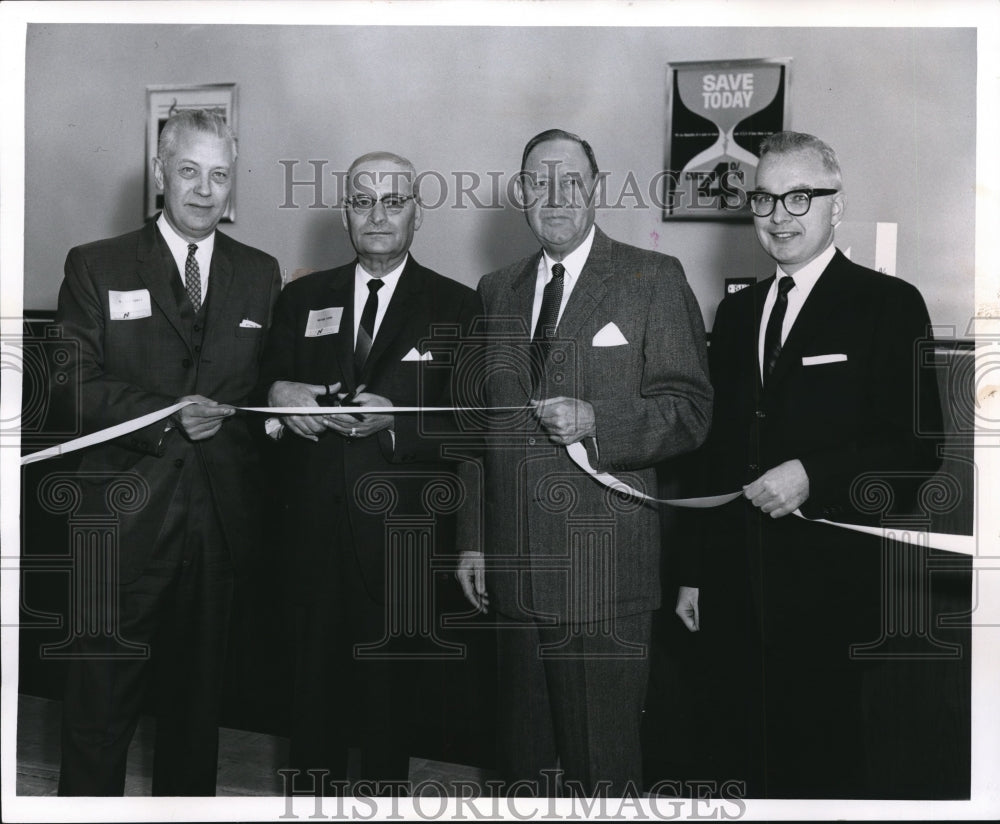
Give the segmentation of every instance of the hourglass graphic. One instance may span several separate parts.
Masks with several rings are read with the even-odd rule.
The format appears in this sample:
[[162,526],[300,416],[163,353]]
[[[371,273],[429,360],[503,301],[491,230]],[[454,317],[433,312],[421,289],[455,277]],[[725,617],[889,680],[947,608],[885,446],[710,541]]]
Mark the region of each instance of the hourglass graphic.
[[722,216],[719,211],[729,211],[731,217],[743,211],[741,191],[750,187],[758,160],[755,149],[763,138],[783,127],[784,91],[786,66],[778,62],[746,61],[728,61],[717,63],[675,64],[671,101],[670,168],[674,171],[677,194],[667,216],[693,216],[699,212],[706,217]]

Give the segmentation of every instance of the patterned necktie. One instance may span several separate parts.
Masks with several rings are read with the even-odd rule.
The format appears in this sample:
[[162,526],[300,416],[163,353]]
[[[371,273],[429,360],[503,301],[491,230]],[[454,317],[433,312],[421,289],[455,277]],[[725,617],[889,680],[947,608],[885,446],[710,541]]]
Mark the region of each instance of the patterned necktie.
[[185,289],[188,297],[196,313],[199,311],[201,304],[201,282],[199,265],[195,256],[198,246],[192,243],[188,245],[188,254],[185,264]]
[[384,284],[380,278],[372,278],[368,282],[369,295],[364,306],[358,331],[354,360],[355,365],[356,377],[360,378],[360,374],[372,347],[374,336],[375,321],[378,309],[378,292]]
[[542,303],[532,341],[544,357],[556,331],[559,311],[563,295],[565,268],[562,264],[557,263],[552,266],[552,277],[544,289]]
[[781,335],[784,318],[786,313],[788,292],[795,286],[794,280],[790,275],[779,278],[778,285],[778,294],[767,324],[764,341],[764,366],[763,377],[765,383],[772,372],[782,349]]

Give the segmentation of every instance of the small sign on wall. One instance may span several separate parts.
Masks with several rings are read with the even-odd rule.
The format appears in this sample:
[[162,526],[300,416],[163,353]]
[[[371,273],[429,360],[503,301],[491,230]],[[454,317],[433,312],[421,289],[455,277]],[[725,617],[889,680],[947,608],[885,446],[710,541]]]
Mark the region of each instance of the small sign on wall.
[[763,139],[787,127],[789,58],[668,63],[666,153],[663,180],[663,219],[752,219],[744,192],[752,185],[759,157],[758,148]]
[[835,232],[836,245],[851,261],[891,276],[897,276],[897,244],[898,224],[894,222],[845,221],[837,225]]
[[725,278],[725,296],[731,295],[737,292],[754,285],[756,283],[756,279],[752,277],[741,277],[737,278]]
[[[153,173],[153,158],[157,156],[157,147],[160,133],[169,117],[176,112],[187,109],[206,109],[218,111],[237,135],[237,87],[235,83],[220,84],[182,85],[156,85],[147,87],[146,184],[145,215],[146,220],[153,218],[163,208],[163,194],[158,192]],[[229,205],[221,220],[225,222],[233,222],[235,218],[235,177]]]

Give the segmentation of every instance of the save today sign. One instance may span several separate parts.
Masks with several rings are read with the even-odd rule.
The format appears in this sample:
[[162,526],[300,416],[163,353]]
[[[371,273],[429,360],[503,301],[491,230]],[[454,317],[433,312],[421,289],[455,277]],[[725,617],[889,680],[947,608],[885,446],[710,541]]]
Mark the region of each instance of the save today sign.
[[669,116],[664,218],[680,217],[717,219],[721,217],[745,218],[749,215],[742,192],[752,183],[758,159],[758,147],[763,138],[784,128],[789,60],[767,59],[669,64]]

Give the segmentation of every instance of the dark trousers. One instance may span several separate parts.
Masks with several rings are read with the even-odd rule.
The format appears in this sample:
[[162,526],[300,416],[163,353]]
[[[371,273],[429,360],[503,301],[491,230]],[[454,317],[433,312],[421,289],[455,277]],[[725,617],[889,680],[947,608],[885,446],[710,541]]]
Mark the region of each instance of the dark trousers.
[[[146,657],[112,658],[121,645],[110,636],[79,635],[75,642],[76,657],[69,664],[63,709],[60,795],[120,796],[124,793],[127,751],[141,713],[150,678],[155,682],[157,717],[153,779],[153,795],[211,796],[215,795],[218,746],[218,715],[233,587],[233,573],[225,540],[204,486],[192,483],[201,468],[193,465],[179,485],[149,565],[137,579],[120,584],[115,594],[119,600],[118,637],[131,644],[148,644]],[[83,604],[83,616],[105,614],[105,608],[92,600]]]
[[866,666],[864,662],[855,661],[833,666],[825,666],[782,656],[765,656],[763,674],[764,696],[764,796],[770,798],[869,798],[866,742],[862,696]]
[[390,637],[387,606],[374,599],[366,590],[353,550],[343,545],[331,551],[331,568],[325,574],[329,584],[325,597],[295,607],[294,624],[295,668],[290,757],[292,767],[300,771],[294,782],[295,791],[321,790],[304,771],[309,769],[327,771],[319,780],[347,780],[348,756],[352,742],[361,745],[360,778],[367,781],[398,782],[407,780],[413,718],[420,710],[413,702],[422,639],[410,637]]
[[562,768],[563,794],[582,792],[590,795],[598,788],[619,797],[627,790],[642,791],[642,761],[640,723],[648,683],[651,618],[650,612],[613,619],[613,631],[596,624],[577,627],[528,625],[523,627],[501,616],[498,632],[498,738],[502,771],[512,794],[545,796],[554,793],[553,775],[542,772]]

